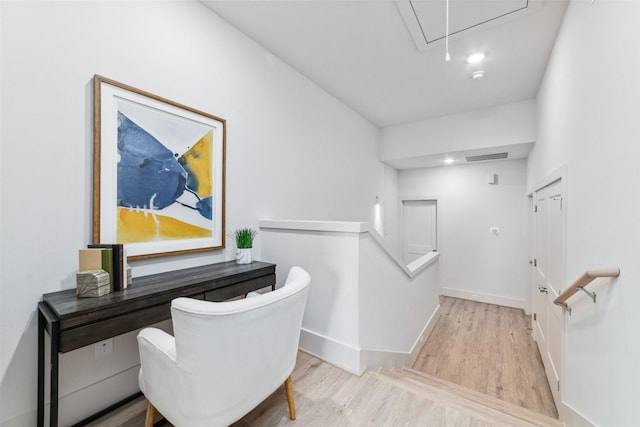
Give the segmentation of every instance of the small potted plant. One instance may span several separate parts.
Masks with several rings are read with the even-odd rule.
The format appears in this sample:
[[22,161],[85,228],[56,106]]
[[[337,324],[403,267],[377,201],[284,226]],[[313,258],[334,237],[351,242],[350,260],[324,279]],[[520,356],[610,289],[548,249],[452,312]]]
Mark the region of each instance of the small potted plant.
[[248,264],[252,262],[252,258],[251,249],[253,245],[253,241],[257,233],[256,231],[250,228],[244,228],[242,229],[237,229],[234,234],[236,245],[236,263],[241,264]]

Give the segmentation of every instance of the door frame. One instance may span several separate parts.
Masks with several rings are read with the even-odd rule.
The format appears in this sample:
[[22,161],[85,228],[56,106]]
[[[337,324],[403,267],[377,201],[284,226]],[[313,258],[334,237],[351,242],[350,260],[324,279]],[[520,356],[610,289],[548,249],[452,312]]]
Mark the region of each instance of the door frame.
[[432,201],[436,201],[436,244],[437,252],[442,253],[443,238],[442,233],[442,229],[441,200],[439,196],[409,195],[403,195],[398,198],[399,202],[399,209],[398,213],[399,225],[399,233],[401,237],[400,246],[400,255],[401,259],[404,259],[404,252],[405,244],[404,233],[405,229],[404,218],[404,202],[412,202],[421,201],[425,202]]
[[[534,212],[535,204],[535,193],[549,186],[557,181],[560,181],[560,190],[565,201],[567,197],[567,180],[568,170],[567,165],[563,165],[550,173],[527,189],[527,195],[529,199],[529,254],[530,272],[527,283],[528,287],[525,293],[525,313],[533,315],[535,308],[535,302],[537,291],[535,280],[535,270],[534,261],[537,251],[535,239],[535,216]],[[566,284],[566,242],[567,224],[566,209],[563,209],[564,233],[562,237],[565,249],[563,254],[565,263],[563,270],[564,274],[563,280]]]
[[[567,165],[564,165],[553,171],[529,189],[528,194],[532,201],[532,205],[530,211],[530,240],[533,258],[534,259],[537,253],[535,238],[535,219],[533,209],[535,205],[536,193],[553,184],[559,181],[560,185],[560,191],[562,195],[565,208],[562,210],[563,232],[562,238],[563,244],[563,256],[562,283],[567,284],[566,279],[567,225],[567,207],[568,196],[567,192],[568,188],[567,181],[568,169]],[[531,287],[535,288],[535,283],[531,283]],[[535,308],[533,299],[532,302],[532,308]],[[560,288],[560,293],[565,288]],[[536,293],[531,293],[531,297]],[[535,269],[532,263],[531,267]]]
[[525,295],[524,308],[525,314],[531,316],[533,329],[533,315],[535,308],[535,298],[536,296],[534,292],[535,286],[535,273],[534,260],[536,252],[535,243],[535,218],[534,205],[535,207],[534,192],[527,193],[528,201],[528,234],[529,238],[528,247],[528,257],[529,267],[527,277],[525,284]]
[[[535,207],[537,197],[537,193],[554,184],[558,184],[564,206],[561,212],[561,220],[563,224],[561,237],[563,250],[562,251],[561,284],[557,292],[561,293],[566,284],[567,232],[567,203],[568,196],[567,191],[568,187],[567,183],[568,167],[564,165],[549,174],[533,186],[528,193],[531,198],[533,207]],[[562,367],[565,365],[566,343],[565,335],[566,325],[566,318],[563,313],[558,325],[560,337],[559,375],[558,378],[559,384],[564,383],[565,371]],[[530,292],[527,293],[531,299],[532,312],[537,313],[538,309],[536,296],[538,292],[535,279],[536,267],[532,262],[531,269]],[[533,250],[533,260],[537,259],[538,253],[536,238],[535,215],[531,208],[530,229],[532,233],[530,237]],[[557,393],[552,389],[552,393],[559,411],[562,403],[563,388],[559,385]],[[537,343],[537,326],[532,315],[532,334]],[[545,360],[545,355],[541,355],[543,360]],[[545,373],[549,367],[545,366]],[[552,321],[548,317],[547,322]]]

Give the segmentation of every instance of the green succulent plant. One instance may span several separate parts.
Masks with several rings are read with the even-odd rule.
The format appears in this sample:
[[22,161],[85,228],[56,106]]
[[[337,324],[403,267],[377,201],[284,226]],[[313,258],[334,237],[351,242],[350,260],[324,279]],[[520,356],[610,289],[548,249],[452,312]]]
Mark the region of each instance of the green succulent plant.
[[245,228],[241,229],[237,229],[234,233],[236,244],[237,249],[243,249],[252,248],[253,241],[257,233],[257,231],[250,228]]

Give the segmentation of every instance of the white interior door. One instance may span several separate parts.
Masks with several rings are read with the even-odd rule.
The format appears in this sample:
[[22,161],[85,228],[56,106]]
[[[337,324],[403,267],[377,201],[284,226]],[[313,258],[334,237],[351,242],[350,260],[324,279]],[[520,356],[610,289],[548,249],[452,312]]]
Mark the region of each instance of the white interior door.
[[548,325],[547,318],[546,301],[548,292],[546,275],[547,271],[548,241],[547,200],[542,194],[537,193],[535,204],[535,231],[536,253],[534,262],[535,270],[535,276],[534,285],[536,293],[534,315],[534,334],[540,353],[544,357],[547,347],[546,341]]
[[553,300],[561,293],[564,282],[564,240],[565,218],[563,214],[563,205],[562,182],[558,181],[537,191],[535,197],[536,211],[534,215],[535,229],[536,256],[535,261],[535,283],[537,294],[535,301],[534,334],[544,365],[549,384],[555,400],[559,403],[559,384],[561,364],[561,347],[563,318],[562,308],[553,304]]
[[404,200],[403,205],[403,251],[404,261],[408,264],[427,253],[436,250],[436,210],[437,205],[435,200]]

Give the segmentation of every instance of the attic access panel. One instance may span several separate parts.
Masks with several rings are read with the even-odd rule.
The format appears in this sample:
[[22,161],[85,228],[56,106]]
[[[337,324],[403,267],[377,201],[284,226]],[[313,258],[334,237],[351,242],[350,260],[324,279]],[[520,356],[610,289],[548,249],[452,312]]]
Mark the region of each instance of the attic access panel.
[[[543,0],[449,0],[449,36],[464,35],[473,30],[481,29],[507,21],[537,11],[540,7]],[[446,0],[396,0],[396,4],[419,51],[424,51],[433,43],[444,39],[446,35]]]

